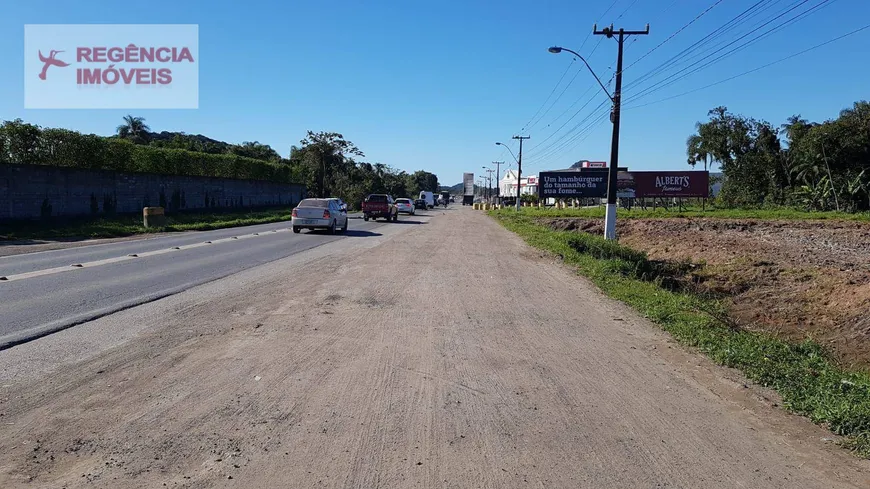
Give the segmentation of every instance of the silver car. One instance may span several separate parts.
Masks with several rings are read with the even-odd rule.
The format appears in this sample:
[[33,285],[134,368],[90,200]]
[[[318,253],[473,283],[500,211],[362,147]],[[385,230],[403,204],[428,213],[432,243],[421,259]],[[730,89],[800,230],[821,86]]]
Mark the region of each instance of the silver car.
[[348,219],[346,208],[339,199],[331,198],[326,199],[304,199],[292,210],[292,228],[294,233],[299,233],[303,227],[311,230],[318,229],[324,229],[328,230],[330,234],[335,234],[339,228],[342,232],[346,232],[348,227]]
[[404,213],[412,215],[415,215],[415,205],[410,199],[406,198],[400,198],[395,201],[398,213]]

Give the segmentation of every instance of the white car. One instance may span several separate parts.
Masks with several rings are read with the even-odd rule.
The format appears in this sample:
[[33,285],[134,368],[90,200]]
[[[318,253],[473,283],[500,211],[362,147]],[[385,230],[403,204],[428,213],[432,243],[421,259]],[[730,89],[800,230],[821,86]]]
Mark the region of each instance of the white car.
[[434,208],[435,204],[436,204],[434,194],[429,191],[421,191],[419,195],[419,199],[425,200],[427,205],[428,209]]
[[342,232],[346,232],[348,227],[348,218],[346,210],[339,199],[331,198],[326,199],[304,199],[292,210],[292,228],[294,233],[299,233],[303,227],[311,230],[318,229],[324,229],[328,230],[330,234],[335,234],[339,228]]
[[412,215],[415,215],[415,207],[414,202],[407,198],[400,198],[395,200],[396,207],[398,213],[404,213]]

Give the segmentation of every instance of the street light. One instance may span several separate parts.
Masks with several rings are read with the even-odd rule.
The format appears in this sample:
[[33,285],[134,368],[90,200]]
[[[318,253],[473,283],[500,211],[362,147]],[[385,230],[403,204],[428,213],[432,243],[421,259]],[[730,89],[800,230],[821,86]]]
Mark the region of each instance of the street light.
[[517,157],[513,153],[509,146],[506,145],[500,142],[496,142],[495,144],[497,145],[504,146],[504,148],[508,150],[516,162],[517,161]]
[[605,239],[616,240],[616,206],[617,186],[619,117],[620,105],[622,58],[622,37],[620,37],[620,53],[616,76],[616,85],[615,94],[611,95],[585,59],[575,51],[566,48],[555,46],[548,49],[550,53],[557,54],[566,51],[581,59],[592,74],[612,103],[611,120],[614,126],[610,166],[608,173],[607,202],[605,221]]
[[554,46],[549,48],[548,51],[554,54],[558,54],[564,51],[568,52],[572,54],[576,57],[582,60],[591,73],[594,77],[610,100],[613,102],[614,98],[608,91],[599,78],[592,69],[584,57],[580,55],[576,52],[570,49],[561,47]]

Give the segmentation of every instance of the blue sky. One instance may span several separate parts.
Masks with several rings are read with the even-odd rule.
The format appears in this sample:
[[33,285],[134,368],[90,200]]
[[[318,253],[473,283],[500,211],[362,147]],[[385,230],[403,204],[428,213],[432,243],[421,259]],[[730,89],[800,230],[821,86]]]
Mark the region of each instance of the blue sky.
[[[683,97],[643,107],[629,108],[695,89],[792,54],[870,23],[870,2],[863,0],[832,0],[807,17],[705,69],[632,103],[632,93],[662,78],[634,85],[634,81],[757,2],[753,0],[725,0],[650,54],[631,65],[717,1],[713,0],[483,1],[442,0],[437,2],[385,1],[282,2],[213,0],[209,1],[89,2],[37,1],[6,1],[0,19],[0,57],[6,67],[0,81],[0,120],[19,118],[36,124],[109,135],[128,111],[145,118],[152,130],[186,131],[232,142],[258,140],[286,155],[309,129],[341,132],[364,151],[368,160],[410,171],[424,169],[435,172],[444,184],[458,183],[466,170],[478,174],[494,159],[511,161],[511,156],[494,144],[520,132],[537,112],[538,116],[523,133],[533,138],[526,142],[523,173],[566,167],[578,159],[610,160],[611,125],[605,120],[570,131],[579,122],[597,120],[592,109],[605,100],[590,74],[568,54],[548,54],[547,47],[558,44],[581,52],[604,82],[610,80],[616,59],[616,43],[589,35],[594,22],[641,30],[649,21],[652,33],[626,42],[623,115],[620,164],[636,170],[685,169],[685,139],[710,108],[723,104],[733,111],[779,124],[796,112],[813,121],[831,118],[855,101],[868,98],[870,34],[868,30],[758,72]],[[199,25],[200,81],[199,110],[24,110],[23,105],[23,25],[52,23],[187,23]],[[758,8],[766,8],[708,49],[727,44],[758,23],[800,2],[793,0],[767,0]],[[823,1],[809,0],[782,21]],[[565,123],[589,99],[589,106]]]

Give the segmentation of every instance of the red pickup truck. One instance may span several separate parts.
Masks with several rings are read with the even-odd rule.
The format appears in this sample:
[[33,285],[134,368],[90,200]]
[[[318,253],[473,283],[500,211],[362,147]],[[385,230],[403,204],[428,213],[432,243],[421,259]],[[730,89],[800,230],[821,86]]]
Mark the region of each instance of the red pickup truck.
[[370,194],[362,204],[362,209],[365,222],[371,219],[384,218],[388,221],[398,221],[398,210],[393,199],[390,195],[382,194]]

